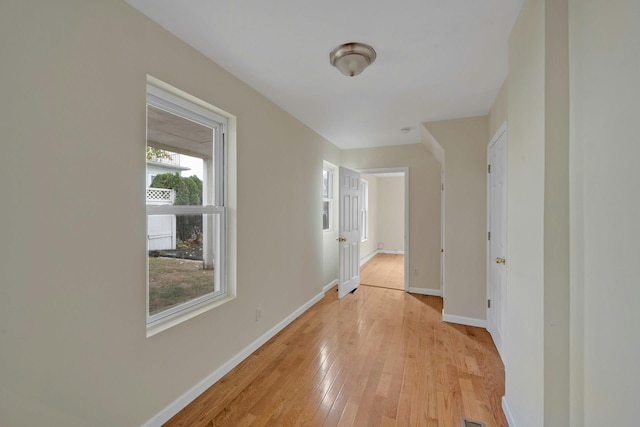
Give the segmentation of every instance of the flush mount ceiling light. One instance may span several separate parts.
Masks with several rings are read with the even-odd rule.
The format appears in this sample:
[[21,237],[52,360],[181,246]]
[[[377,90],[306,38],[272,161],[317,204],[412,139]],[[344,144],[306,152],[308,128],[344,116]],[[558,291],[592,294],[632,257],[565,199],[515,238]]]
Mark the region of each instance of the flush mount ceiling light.
[[371,46],[360,43],[346,43],[334,49],[330,54],[330,63],[337,68],[344,75],[352,77],[359,74],[376,59],[376,52]]

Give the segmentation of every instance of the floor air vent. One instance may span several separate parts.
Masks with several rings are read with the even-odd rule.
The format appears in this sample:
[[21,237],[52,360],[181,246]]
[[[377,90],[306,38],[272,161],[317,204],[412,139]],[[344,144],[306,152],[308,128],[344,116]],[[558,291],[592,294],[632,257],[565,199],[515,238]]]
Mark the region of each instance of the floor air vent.
[[482,422],[472,420],[465,418],[463,418],[462,421],[462,427],[486,427],[486,424]]

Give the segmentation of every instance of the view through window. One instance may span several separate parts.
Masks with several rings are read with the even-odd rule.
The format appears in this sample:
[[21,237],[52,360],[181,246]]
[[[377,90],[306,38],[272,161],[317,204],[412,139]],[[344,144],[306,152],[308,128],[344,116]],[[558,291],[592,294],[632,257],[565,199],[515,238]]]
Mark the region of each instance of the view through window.
[[223,136],[225,119],[186,100],[149,85],[147,89],[146,202],[147,207],[148,291],[147,323],[150,324],[193,308],[225,295],[224,270],[224,179]]
[[333,191],[333,168],[325,163],[323,170],[322,180],[323,184],[323,197],[322,212],[323,230],[327,231],[332,229],[332,213]]

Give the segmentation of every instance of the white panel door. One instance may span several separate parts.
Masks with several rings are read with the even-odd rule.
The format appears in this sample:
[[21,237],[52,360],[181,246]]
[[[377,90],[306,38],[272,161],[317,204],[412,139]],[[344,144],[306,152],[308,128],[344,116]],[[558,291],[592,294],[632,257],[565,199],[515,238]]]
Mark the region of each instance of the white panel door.
[[339,170],[339,235],[338,239],[339,243],[339,277],[338,294],[340,299],[354,290],[359,286],[360,278],[359,262],[360,226],[361,182],[359,173],[355,171],[340,167]]
[[489,147],[488,192],[489,238],[488,293],[488,307],[487,311],[488,329],[492,336],[497,348],[500,353],[503,345],[506,290],[506,182],[507,172],[506,168],[507,154],[507,137],[505,129]]

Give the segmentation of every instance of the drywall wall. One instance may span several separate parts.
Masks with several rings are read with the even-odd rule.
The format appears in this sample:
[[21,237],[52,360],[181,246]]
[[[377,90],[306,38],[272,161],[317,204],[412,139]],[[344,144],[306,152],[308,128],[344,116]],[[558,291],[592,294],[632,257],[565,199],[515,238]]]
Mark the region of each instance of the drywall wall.
[[376,176],[368,174],[362,174],[361,178],[366,180],[368,184],[369,210],[369,230],[368,239],[361,243],[360,248],[360,256],[361,260],[369,256],[377,251],[379,239],[378,236],[378,179]]
[[[321,224],[321,167],[327,155],[326,141],[278,107],[123,2],[62,0],[29,2],[4,1],[0,15],[2,65],[0,120],[3,136],[0,176],[6,184],[0,190],[2,204],[0,263],[2,282],[0,289],[0,424],[16,427],[37,425],[92,426],[139,426],[317,294],[324,284]],[[237,271],[237,299],[147,339],[145,324],[145,86],[147,73],[237,116],[237,150],[231,152],[229,220],[232,224],[230,255]],[[262,307],[262,322],[255,322],[255,308]]]
[[342,157],[344,166],[354,169],[366,169],[404,167],[409,167],[409,228],[410,232],[409,241],[409,270],[411,274],[409,280],[410,287],[415,287],[434,290],[439,290],[440,266],[439,260],[440,238],[440,165],[427,148],[422,144],[411,144],[385,147],[347,150],[343,151]]
[[605,2],[594,0],[570,0],[571,152],[571,281],[571,317],[572,427],[622,426],[635,424],[640,417],[640,407],[637,402],[637,389],[640,379],[638,364],[640,357],[640,313],[637,308],[639,300],[640,254],[640,194],[637,187],[640,182],[638,131],[638,103],[640,87],[637,82],[640,65],[640,26],[640,3],[635,1],[613,0]]
[[444,150],[445,194],[445,285],[444,314],[474,319],[482,321],[486,319],[486,157],[489,134],[487,116],[424,123],[422,124]]
[[544,426],[544,231],[545,115],[545,13],[543,0],[526,1],[511,33],[509,44],[508,106],[507,257],[507,310],[505,323],[504,356],[506,375],[506,388],[505,401],[518,427]]
[[382,249],[386,251],[399,252],[404,253],[405,215],[405,198],[404,177],[380,177],[378,183],[378,198],[376,208],[378,215],[378,242],[383,244]]
[[545,154],[544,199],[544,424],[568,426],[570,422],[569,407],[570,401],[569,306],[570,270],[569,207],[569,111],[568,0],[545,0]]
[[569,338],[569,199],[569,105],[568,4],[565,0],[541,0],[526,2],[511,34],[509,45],[508,110],[509,123],[508,144],[508,176],[507,309],[505,342],[506,388],[505,402],[517,425],[531,426],[546,425],[569,425],[570,371]]
[[507,80],[505,80],[490,110],[488,115],[489,127],[489,133],[491,139],[500,128],[507,119]]

